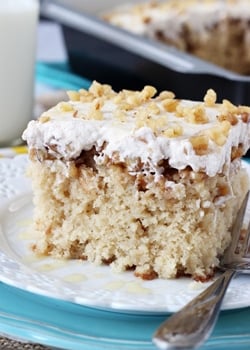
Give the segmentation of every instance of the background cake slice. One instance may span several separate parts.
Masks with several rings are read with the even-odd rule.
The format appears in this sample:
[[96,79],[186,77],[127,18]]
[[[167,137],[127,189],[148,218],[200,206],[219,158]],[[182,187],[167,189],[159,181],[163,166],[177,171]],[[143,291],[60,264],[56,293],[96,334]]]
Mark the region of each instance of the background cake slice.
[[155,39],[223,67],[241,74],[250,75],[250,0],[210,0],[206,1],[190,0],[145,1],[145,3],[135,5],[128,1],[128,5],[119,7],[104,15],[104,19],[114,25],[137,34],[153,39]]
[[123,90],[115,93],[110,86],[93,82],[89,90],[69,91],[69,101],[60,103],[43,114],[38,120],[30,122],[23,135],[28,144],[30,161],[29,173],[32,180],[34,196],[34,229],[39,237],[32,247],[36,253],[58,257],[83,259],[98,264],[110,264],[117,272],[134,268],[135,275],[144,279],[161,278],[174,278],[180,275],[190,275],[197,280],[205,280],[212,275],[231,239],[230,229],[238,209],[249,187],[248,176],[242,166],[240,158],[248,150],[250,140],[249,107],[235,106],[225,99],[222,103],[216,103],[216,94],[212,89],[207,92],[202,102],[175,99],[173,92],[165,91],[158,94],[153,86],[145,86],[142,91]]

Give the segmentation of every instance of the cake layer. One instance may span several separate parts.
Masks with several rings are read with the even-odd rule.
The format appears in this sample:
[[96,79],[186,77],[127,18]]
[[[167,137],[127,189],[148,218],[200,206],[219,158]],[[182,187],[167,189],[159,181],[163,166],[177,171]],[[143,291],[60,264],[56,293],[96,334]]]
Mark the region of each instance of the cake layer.
[[130,176],[123,166],[109,164],[105,166],[97,165],[95,170],[84,164],[75,169],[74,161],[67,165],[60,160],[33,163],[30,169],[33,184],[35,209],[33,230],[38,238],[33,247],[37,254],[51,255],[58,258],[76,258],[90,261],[96,264],[110,264],[118,273],[133,268],[135,275],[144,279],[161,278],[174,278],[181,275],[190,275],[197,280],[205,280],[212,276],[221,256],[231,240],[230,228],[241,203],[249,187],[248,177],[244,170],[240,170],[240,163],[236,162],[231,169],[230,174],[212,177],[189,170],[175,171],[169,170],[161,181],[155,182],[152,177]]

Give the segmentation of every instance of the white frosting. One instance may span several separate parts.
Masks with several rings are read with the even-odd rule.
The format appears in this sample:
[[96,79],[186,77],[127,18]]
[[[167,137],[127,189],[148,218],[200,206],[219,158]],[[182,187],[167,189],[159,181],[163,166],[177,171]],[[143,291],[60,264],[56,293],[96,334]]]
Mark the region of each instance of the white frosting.
[[[67,161],[78,158],[83,150],[89,150],[93,147],[100,151],[105,143],[104,148],[96,158],[96,162],[102,162],[105,156],[112,158],[118,155],[120,161],[130,160],[129,170],[131,174],[136,172],[136,161],[140,158],[147,167],[144,171],[154,172],[158,177],[163,169],[158,165],[160,160],[167,159],[172,168],[183,169],[189,166],[195,171],[204,171],[211,177],[223,171],[224,164],[229,167],[232,147],[242,143],[245,153],[250,145],[250,125],[243,122],[239,116],[239,122],[232,126],[227,137],[225,144],[220,147],[210,139],[208,153],[204,155],[197,155],[190,141],[190,137],[196,135],[205,130],[218,125],[217,116],[219,114],[218,105],[214,107],[204,107],[210,122],[203,124],[192,124],[172,113],[161,110],[160,114],[152,117],[157,118],[166,116],[168,122],[166,128],[170,127],[173,122],[181,126],[183,130],[183,135],[172,138],[155,134],[151,128],[144,126],[136,128],[136,108],[126,112],[126,121],[121,121],[113,116],[114,111],[120,107],[112,102],[106,101],[101,109],[103,116],[103,120],[75,118],[72,112],[62,112],[58,105],[44,114],[51,116],[48,122],[36,121],[31,121],[23,135],[23,139],[26,140],[30,149],[46,150],[54,157],[58,159],[62,158]],[[88,116],[91,103],[69,102],[80,115]],[[180,101],[181,106],[197,106],[198,102]],[[158,107],[162,108],[161,103],[157,102]]]

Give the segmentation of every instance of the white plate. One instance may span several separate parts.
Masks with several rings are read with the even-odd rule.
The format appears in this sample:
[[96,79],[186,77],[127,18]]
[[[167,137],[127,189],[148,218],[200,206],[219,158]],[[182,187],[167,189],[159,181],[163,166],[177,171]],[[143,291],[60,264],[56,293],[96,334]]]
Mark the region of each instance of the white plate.
[[[186,278],[181,278],[174,280],[165,280],[157,279],[150,281],[143,281],[135,277],[131,271],[119,274],[112,272],[108,266],[96,266],[86,262],[75,260],[57,260],[50,258],[38,258],[33,255],[30,246],[34,240],[29,231],[29,226],[32,221],[32,194],[30,181],[24,176],[27,163],[27,156],[18,156],[13,159],[0,159],[0,166],[0,280],[5,283],[38,294],[97,308],[103,308],[113,311],[156,313],[174,312],[207,287],[208,283],[198,283]],[[250,306],[250,278],[242,275],[235,278],[231,283],[223,303],[223,309],[230,309],[241,308]],[[245,164],[250,174],[250,165]]]

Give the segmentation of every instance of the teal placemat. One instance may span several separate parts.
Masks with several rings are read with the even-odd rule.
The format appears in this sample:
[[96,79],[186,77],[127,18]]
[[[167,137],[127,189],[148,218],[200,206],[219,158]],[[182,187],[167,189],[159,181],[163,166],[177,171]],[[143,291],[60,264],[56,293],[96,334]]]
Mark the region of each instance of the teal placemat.
[[43,84],[47,85],[56,89],[63,89],[67,90],[84,88],[86,89],[90,86],[91,82],[89,80],[79,76],[72,73],[68,64],[67,63],[49,64],[38,62],[36,65],[36,81]]
[[[41,343],[48,346],[70,350],[157,350],[151,341],[152,334],[168,315],[160,315],[148,314],[148,315],[113,312],[95,309],[34,294],[0,283],[0,327],[1,331],[15,338],[26,339],[26,341]],[[218,322],[210,338],[200,349],[205,350],[250,350],[250,308],[244,308],[221,312]]]

